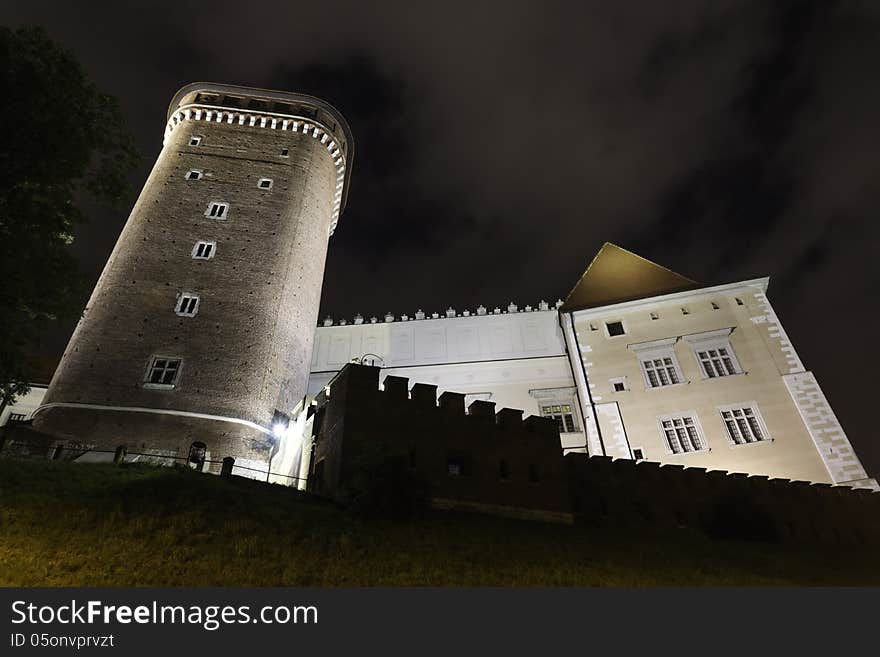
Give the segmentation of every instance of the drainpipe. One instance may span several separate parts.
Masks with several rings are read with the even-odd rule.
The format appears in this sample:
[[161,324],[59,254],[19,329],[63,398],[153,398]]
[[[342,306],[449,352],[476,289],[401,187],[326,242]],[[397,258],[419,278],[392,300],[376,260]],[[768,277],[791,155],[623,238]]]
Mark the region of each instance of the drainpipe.
[[[572,332],[575,342],[577,360],[580,365],[590,406],[595,423],[598,436],[603,457],[607,455],[598,418],[596,411],[596,406],[589,388],[589,380],[584,365],[573,317],[573,313],[567,313],[569,318]],[[569,356],[569,362],[573,378],[576,384],[575,389],[580,404],[581,402],[580,394],[578,390],[577,381],[570,358]],[[588,454],[589,454],[588,429],[585,417],[584,429]],[[563,321],[561,312],[559,316],[560,328]],[[568,342],[565,340],[566,348],[568,348]]]

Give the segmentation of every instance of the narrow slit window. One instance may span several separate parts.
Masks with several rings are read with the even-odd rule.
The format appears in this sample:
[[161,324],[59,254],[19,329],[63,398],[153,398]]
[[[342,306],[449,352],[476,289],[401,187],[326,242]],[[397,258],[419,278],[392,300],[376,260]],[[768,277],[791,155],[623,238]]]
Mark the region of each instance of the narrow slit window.
[[208,259],[213,258],[216,250],[216,244],[215,242],[200,240],[194,245],[192,252],[192,259]]
[[179,296],[175,309],[176,315],[192,317],[197,314],[200,300],[198,295],[193,293],[185,292]]
[[208,204],[205,214],[206,217],[220,219],[225,219],[227,218],[229,203],[213,201]]

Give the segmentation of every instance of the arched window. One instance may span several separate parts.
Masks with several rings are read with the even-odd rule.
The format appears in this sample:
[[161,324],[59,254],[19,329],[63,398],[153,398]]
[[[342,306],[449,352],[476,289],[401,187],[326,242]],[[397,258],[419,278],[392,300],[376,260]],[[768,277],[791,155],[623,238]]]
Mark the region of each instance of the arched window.
[[188,457],[188,464],[195,469],[202,472],[206,456],[206,444],[202,442],[198,441],[191,444]]

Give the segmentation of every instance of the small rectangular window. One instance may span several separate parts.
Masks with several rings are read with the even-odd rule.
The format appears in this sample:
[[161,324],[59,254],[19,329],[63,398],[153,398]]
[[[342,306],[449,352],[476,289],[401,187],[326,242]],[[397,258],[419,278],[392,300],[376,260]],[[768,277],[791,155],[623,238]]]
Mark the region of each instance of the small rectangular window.
[[258,188],[263,190],[267,190],[272,188],[273,183],[272,179],[266,178],[260,178],[258,182]]
[[189,145],[192,146],[199,146],[202,140],[202,136],[192,136],[190,139]]
[[687,307],[682,307],[681,310],[682,315],[688,315],[690,311],[689,310]]
[[711,306],[713,310],[717,310],[721,308],[720,307],[715,301],[711,302]]
[[606,325],[607,330],[610,337],[620,336],[625,334],[625,330],[621,321],[616,321],[614,322],[607,322]]
[[644,460],[644,453],[643,449],[639,448],[635,448],[637,449],[633,449],[633,458],[636,460]]
[[739,298],[735,298],[735,301],[738,306],[740,306],[744,305],[742,300]]
[[202,178],[203,174],[202,170],[191,170],[187,172],[186,177],[187,180],[198,180]]
[[200,240],[195,243],[192,252],[192,259],[209,259],[213,257],[216,249],[216,243],[207,241]]
[[162,386],[173,387],[177,382],[181,367],[182,361],[179,359],[163,357],[154,357],[149,364],[145,383],[156,386]]
[[220,219],[226,219],[229,207],[228,203],[213,201],[208,204],[205,214],[206,217]]
[[620,381],[613,383],[614,387],[614,391],[616,392],[620,392],[625,391],[625,384]]
[[15,413],[10,413],[8,418],[8,422],[11,423],[23,422],[27,420],[27,415],[23,414]]
[[282,148],[280,153],[281,157],[288,157],[289,155],[289,149],[287,148]]
[[175,309],[175,313],[181,316],[187,316],[191,317],[197,314],[199,306],[199,296],[193,293],[185,292],[179,296]]
[[654,312],[651,312],[650,315],[650,319],[653,320],[658,320],[659,318],[659,317],[658,313]]

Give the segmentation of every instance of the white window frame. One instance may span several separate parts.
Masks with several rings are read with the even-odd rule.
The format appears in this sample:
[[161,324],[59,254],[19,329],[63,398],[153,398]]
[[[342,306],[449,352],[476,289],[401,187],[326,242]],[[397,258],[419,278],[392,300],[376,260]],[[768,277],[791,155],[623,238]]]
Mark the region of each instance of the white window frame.
[[[198,169],[191,169],[186,173],[185,178],[188,182],[189,181],[201,180],[204,175],[203,171]],[[196,174],[196,176],[192,178],[192,174]]]
[[[229,203],[224,201],[211,200],[207,205],[204,215],[205,217],[220,220],[227,220],[229,213]],[[212,210],[215,206],[219,208],[216,212],[212,214]]]
[[[730,342],[731,327],[722,329],[683,336],[683,338],[691,347],[703,380],[729,377],[744,373]],[[710,356],[707,352],[724,350],[726,355]],[[700,356],[701,352],[707,354],[706,361]]]
[[[739,447],[774,442],[768,430],[756,402],[752,401],[726,405],[717,407],[718,415],[724,434],[728,440],[730,447]],[[746,410],[750,413],[763,437],[759,440],[748,440],[743,438],[742,425],[739,418],[734,414],[738,410],[742,415],[742,419],[745,423],[750,435],[754,436],[754,426],[749,422]],[[728,425],[728,421],[735,421],[737,435],[745,442],[737,442]],[[724,413],[729,413],[733,416],[729,419],[724,417]]]
[[[200,304],[200,297],[197,293],[184,291],[178,295],[175,305],[175,314],[184,317],[194,317],[198,312]],[[190,303],[188,302],[194,299],[194,303]]]
[[[674,337],[640,343],[632,344],[627,346],[638,358],[639,367],[647,390],[662,389],[688,383],[675,353],[674,347],[679,337]],[[678,380],[676,382],[662,383],[662,377],[657,377],[659,385],[652,385],[649,369],[645,366],[646,361],[664,360],[669,358],[672,363],[662,365],[666,378],[671,381],[668,372],[669,366],[673,369],[675,376]],[[656,373],[656,368],[652,368]]]
[[199,146],[203,140],[203,136],[199,135],[191,135],[190,137],[189,146],[193,147],[194,146]]
[[572,416],[572,431],[559,432],[561,435],[578,434],[584,433],[584,424],[581,416],[577,398],[576,388],[572,387],[535,389],[529,390],[529,394],[536,400],[538,415],[542,417],[549,417],[544,412],[544,406],[569,406],[571,409],[570,415]]
[[[711,450],[696,412],[694,410],[657,416],[657,424],[662,442],[668,455],[679,456],[709,452]],[[687,430],[688,427],[693,427],[701,448],[676,452],[670,443],[667,431],[671,428],[675,434],[679,446],[681,446],[681,429],[685,432],[689,445],[693,448],[693,438]],[[663,426],[665,422],[671,423],[672,427]],[[676,421],[682,422],[680,426],[676,425]]]
[[282,147],[282,148],[280,152],[280,157],[289,158],[289,151],[290,151],[289,147]]
[[[630,389],[626,375],[621,377],[616,377],[609,379],[609,381],[611,388],[611,392],[614,393],[625,392],[630,390]],[[616,390],[615,385],[619,383],[623,386],[622,390]]]
[[[212,259],[216,253],[216,241],[198,240],[195,244],[190,255],[194,259],[205,260]],[[210,251],[208,255],[199,255],[200,247],[206,247],[210,245]]]
[[[183,368],[183,359],[178,357],[172,357],[157,355],[151,357],[147,364],[143,384],[144,388],[157,389],[171,389],[175,388],[180,380],[181,372]],[[169,383],[157,383],[151,382],[152,375],[157,361],[177,361],[178,365],[174,372],[173,380]],[[170,368],[165,367],[162,371],[166,371]]]
[[[258,180],[257,185],[258,189],[263,191],[267,191],[271,190],[274,184],[273,179],[266,177],[262,177]],[[268,186],[263,186],[263,182],[268,182]]]

